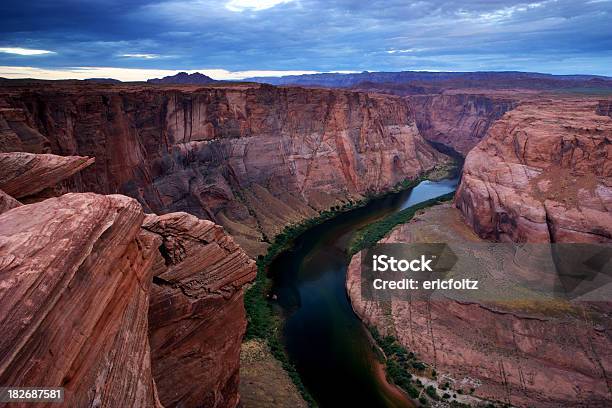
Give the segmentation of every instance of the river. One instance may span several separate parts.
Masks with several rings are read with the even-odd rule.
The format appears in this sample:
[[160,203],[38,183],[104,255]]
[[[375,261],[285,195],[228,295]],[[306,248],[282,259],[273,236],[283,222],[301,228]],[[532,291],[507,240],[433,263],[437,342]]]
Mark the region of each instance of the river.
[[290,358],[298,371],[306,387],[321,407],[410,407],[414,406],[399,389],[387,383],[384,377],[384,368],[377,358],[366,328],[353,312],[345,287],[346,272],[348,263],[347,248],[354,233],[364,226],[391,214],[429,199],[454,191],[457,184],[457,179],[437,181],[424,181],[412,189],[374,200],[365,206],[342,214],[307,231],[295,240],[294,246],[280,255],[270,266],[269,273],[273,281],[272,293],[277,296],[273,307],[278,308],[285,318],[283,341]]

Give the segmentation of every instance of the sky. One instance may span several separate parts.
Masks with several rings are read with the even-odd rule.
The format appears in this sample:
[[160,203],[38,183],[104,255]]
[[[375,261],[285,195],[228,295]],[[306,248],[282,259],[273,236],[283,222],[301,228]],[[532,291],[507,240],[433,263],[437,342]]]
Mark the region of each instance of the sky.
[[449,71],[485,71],[513,70],[562,74],[595,74],[612,76],[612,0],[577,1],[573,0],[515,1],[481,0],[450,1],[438,0],[126,0],[1,0],[0,5],[0,77],[58,79],[103,77],[124,80],[140,80],[174,74],[180,71],[201,72],[217,79],[240,79],[245,77],[324,72],[398,71],[406,70]]

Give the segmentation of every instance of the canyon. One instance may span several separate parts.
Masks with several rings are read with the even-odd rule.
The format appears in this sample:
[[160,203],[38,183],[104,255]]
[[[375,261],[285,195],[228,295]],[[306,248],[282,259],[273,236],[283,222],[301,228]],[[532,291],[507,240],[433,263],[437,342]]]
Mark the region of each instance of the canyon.
[[[441,205],[418,213],[410,222],[395,227],[380,243],[460,242],[579,243],[609,244],[612,240],[612,198],[610,165],[612,130],[609,112],[610,100],[565,97],[545,98],[538,96],[523,101],[492,124],[484,138],[466,156],[461,182],[452,205]],[[495,400],[516,406],[556,407],[561,406],[606,407],[612,399],[612,390],[609,378],[612,365],[610,326],[611,302],[529,300],[514,302],[499,302],[489,299],[466,301],[447,296],[433,300],[395,300],[380,302],[364,299],[361,292],[360,253],[352,258],[347,275],[347,289],[355,312],[369,325],[376,328],[384,335],[394,336],[404,346],[436,370],[441,383],[449,382],[452,388],[488,400]],[[506,295],[512,297],[516,288],[506,287],[507,280],[522,278],[504,276],[501,270],[495,279],[497,261],[492,255],[479,260],[488,266],[489,287],[503,287]],[[516,298],[521,300],[523,292],[515,292]]]
[[[0,345],[0,384],[63,386],[70,406],[115,406],[118,401],[131,406],[236,407],[243,391],[253,407],[257,394],[248,384],[269,390],[259,377],[240,384],[241,342],[247,323],[242,295],[256,275],[255,261],[284,229],[346,204],[366,201],[449,161],[448,155],[465,159],[461,183],[452,205],[432,207],[394,230],[383,242],[509,241],[514,242],[611,242],[612,234],[611,104],[609,99],[519,91],[457,88],[429,93],[435,84],[415,84],[421,88],[365,84],[358,78],[344,89],[285,87],[251,83],[192,85],[121,84],[72,82],[2,81],[0,88],[0,325],[7,334]],[[610,402],[610,304],[579,304],[547,314],[486,304],[393,302],[383,305],[360,299],[358,254],[348,267],[347,288],[354,309],[363,321],[396,338],[460,387],[475,388],[475,397],[519,405],[549,407],[579,403],[589,396],[594,407]],[[287,400],[300,407],[303,402],[278,362],[265,363],[266,345],[249,342],[245,364],[257,364],[286,385]]]
[[[132,406],[192,406],[233,407],[238,404],[240,343],[246,326],[242,287],[255,278],[254,256],[263,253],[270,240],[285,227],[319,215],[320,211],[382,193],[449,160],[420,136],[409,104],[402,98],[351,91],[313,90],[241,84],[203,87],[69,83],[24,83],[16,81],[0,91],[0,184],[2,208],[0,252],[1,258],[3,328],[14,331],[17,338],[6,339],[2,355],[1,382],[22,385],[64,385],[68,404],[112,406],[119,401]],[[35,316],[15,321],[9,317],[22,305],[22,316]],[[58,363],[54,358],[61,344],[70,344]],[[55,324],[61,316],[73,329],[61,332],[62,325]],[[70,235],[73,228],[88,236]],[[34,292],[25,291],[29,286],[41,288]]]

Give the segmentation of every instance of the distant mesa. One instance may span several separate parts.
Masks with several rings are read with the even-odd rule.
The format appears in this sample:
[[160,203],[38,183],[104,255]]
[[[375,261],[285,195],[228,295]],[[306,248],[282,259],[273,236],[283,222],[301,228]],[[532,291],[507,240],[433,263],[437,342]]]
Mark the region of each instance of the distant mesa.
[[105,84],[112,84],[121,83],[122,81],[112,78],[88,78],[83,81],[98,83]]
[[212,83],[217,81],[205,75],[198,72],[191,74],[184,72],[180,72],[177,74],[172,76],[168,76],[161,78],[153,79],[149,79],[146,83],[159,84],[207,84]]

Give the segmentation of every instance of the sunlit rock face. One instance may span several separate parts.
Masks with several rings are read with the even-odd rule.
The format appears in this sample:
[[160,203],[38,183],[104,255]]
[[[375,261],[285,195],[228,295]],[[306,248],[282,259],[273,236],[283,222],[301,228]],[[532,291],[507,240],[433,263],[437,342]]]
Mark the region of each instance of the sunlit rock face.
[[370,193],[383,191],[434,166],[443,158],[419,134],[409,104],[403,98],[340,90],[281,88],[264,85],[231,85],[202,87],[112,86],[90,85],[5,88],[0,95],[0,127],[6,136],[1,148],[5,151],[51,152],[55,154],[95,157],[95,163],[65,184],[73,191],[119,192],[136,198],[148,212],[161,213],[183,211],[221,224],[252,256],[265,250],[265,241],[281,231],[284,226],[314,216],[321,210]]

